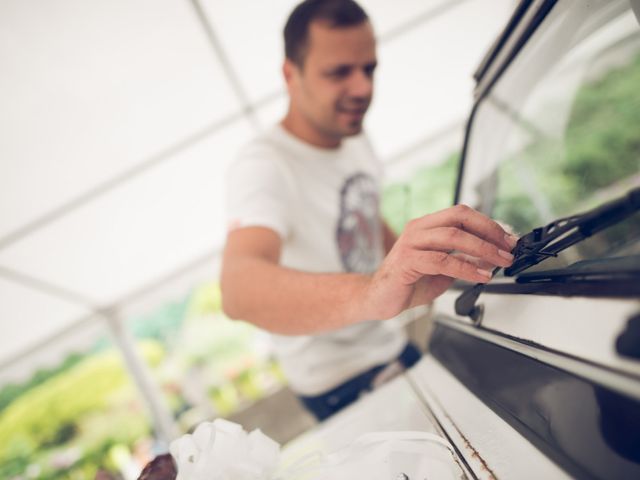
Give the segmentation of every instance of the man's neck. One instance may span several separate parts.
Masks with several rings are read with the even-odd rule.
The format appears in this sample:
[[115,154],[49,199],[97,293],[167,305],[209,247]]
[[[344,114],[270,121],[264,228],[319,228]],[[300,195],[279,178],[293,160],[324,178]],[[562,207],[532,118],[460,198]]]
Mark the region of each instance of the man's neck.
[[281,122],[281,125],[290,133],[302,141],[316,147],[326,149],[337,149],[341,144],[342,138],[331,136],[319,131],[303,119],[296,117],[290,110]]

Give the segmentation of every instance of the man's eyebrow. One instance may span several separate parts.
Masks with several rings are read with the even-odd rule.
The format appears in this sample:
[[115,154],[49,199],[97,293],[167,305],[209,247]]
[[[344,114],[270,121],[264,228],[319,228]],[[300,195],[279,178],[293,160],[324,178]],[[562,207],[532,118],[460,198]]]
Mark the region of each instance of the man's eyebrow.
[[345,72],[350,70],[354,68],[356,66],[352,64],[345,64],[347,63],[343,64],[333,65],[328,67],[323,70],[324,73],[329,74],[340,72]]
[[329,66],[324,69],[322,73],[329,74],[340,72],[346,72],[356,68],[362,68],[366,70],[376,69],[378,63],[376,59],[376,61],[372,61],[365,64],[361,66],[354,64],[350,64],[348,63]]

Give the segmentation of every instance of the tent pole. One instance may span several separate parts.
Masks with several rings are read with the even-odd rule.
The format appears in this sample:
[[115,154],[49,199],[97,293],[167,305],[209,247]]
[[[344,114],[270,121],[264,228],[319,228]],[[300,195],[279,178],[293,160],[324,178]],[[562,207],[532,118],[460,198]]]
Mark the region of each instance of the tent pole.
[[113,311],[103,312],[103,316],[116,343],[123,357],[127,370],[143,397],[149,410],[159,440],[163,443],[162,447],[168,448],[169,442],[178,437],[179,432],[169,409],[163,399],[162,393],[152,378],[148,367],[137,351],[133,337],[121,320]]

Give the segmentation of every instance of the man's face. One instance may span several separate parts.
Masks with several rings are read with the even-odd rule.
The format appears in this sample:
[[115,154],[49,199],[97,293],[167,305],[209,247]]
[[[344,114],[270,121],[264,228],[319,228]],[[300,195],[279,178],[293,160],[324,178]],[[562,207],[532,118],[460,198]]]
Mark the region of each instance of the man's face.
[[353,26],[332,28],[320,21],[310,23],[309,42],[303,66],[299,67],[288,60],[285,65],[285,71],[291,102],[291,108],[295,111],[297,124],[307,130],[308,134],[318,138],[316,143],[326,146],[336,146],[343,137],[359,133],[362,129],[363,119],[372,99],[373,89],[373,75],[376,65],[375,37],[370,23],[366,22]]

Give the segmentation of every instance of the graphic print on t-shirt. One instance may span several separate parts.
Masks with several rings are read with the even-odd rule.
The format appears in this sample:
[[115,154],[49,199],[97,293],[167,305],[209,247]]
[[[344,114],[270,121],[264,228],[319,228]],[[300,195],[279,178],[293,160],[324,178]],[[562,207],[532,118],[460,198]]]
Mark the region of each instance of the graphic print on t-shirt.
[[360,172],[348,177],[341,189],[340,200],[340,212],[336,232],[336,239],[342,263],[347,272],[371,273],[377,269],[380,229],[378,208],[379,202],[376,182],[371,176],[365,173]]

